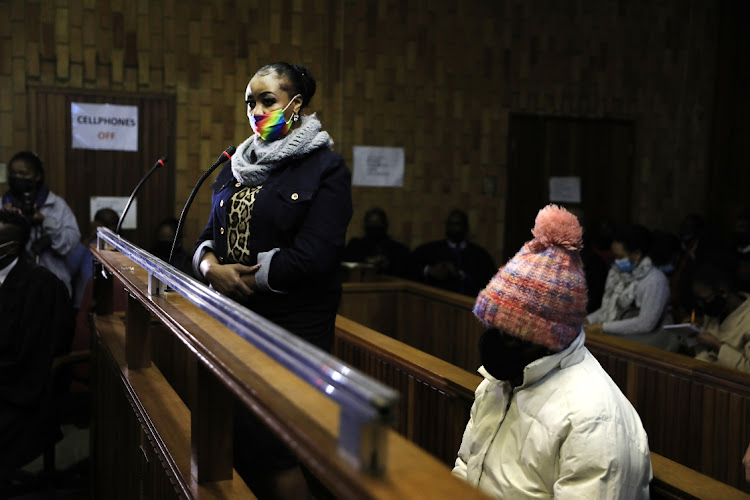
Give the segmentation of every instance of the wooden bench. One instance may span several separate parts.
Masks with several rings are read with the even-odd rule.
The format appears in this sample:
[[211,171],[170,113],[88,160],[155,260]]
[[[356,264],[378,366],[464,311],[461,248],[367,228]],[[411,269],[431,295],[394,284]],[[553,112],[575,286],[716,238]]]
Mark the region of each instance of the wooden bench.
[[376,475],[352,466],[352,461],[339,453],[339,405],[216,319],[173,291],[154,296],[152,288],[158,286],[150,275],[122,253],[96,249],[95,256],[103,265],[110,279],[97,285],[97,305],[111,305],[112,287],[123,287],[129,295],[126,314],[103,310],[93,318],[95,373],[93,389],[94,416],[91,428],[94,498],[253,498],[249,490],[231,466],[232,406],[236,400],[248,407],[284,441],[327,491],[339,498],[409,498],[436,497],[487,498],[484,494],[450,475],[450,468],[394,431],[385,430],[385,471]]
[[[586,345],[629,399],[641,416],[653,452],[743,491],[750,491],[750,485],[745,481],[741,459],[750,440],[750,375],[608,335],[587,335]],[[480,363],[477,346],[483,327],[472,313],[474,299],[409,281],[391,279],[377,282],[346,283],[339,314],[474,374]],[[444,459],[444,454],[432,450]]]
[[[335,354],[346,362],[397,389],[406,396],[400,401],[399,412],[400,418],[394,427],[402,434],[452,467],[458,450],[474,396],[474,390],[481,381],[480,377],[339,315],[336,324]],[[652,465],[654,477],[651,484],[651,499],[713,499],[750,498],[746,493],[652,452]]]

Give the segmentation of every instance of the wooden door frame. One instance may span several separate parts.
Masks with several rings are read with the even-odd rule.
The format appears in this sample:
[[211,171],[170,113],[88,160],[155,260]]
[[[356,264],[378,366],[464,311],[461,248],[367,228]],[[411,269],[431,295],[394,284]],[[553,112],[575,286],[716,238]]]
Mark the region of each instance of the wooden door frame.
[[[47,183],[53,191],[64,199],[68,199],[76,194],[68,192],[67,186],[70,174],[69,157],[71,136],[70,109],[64,110],[62,117],[58,116],[53,118],[63,122],[60,126],[48,127],[51,137],[40,137],[42,130],[39,120],[40,112],[45,111],[39,109],[42,94],[80,98],[103,99],[138,101],[140,106],[151,99],[167,104],[173,128],[166,136],[168,155],[172,163],[170,176],[176,175],[174,161],[176,149],[176,94],[170,93],[112,91],[96,89],[67,88],[30,85],[28,89],[28,112],[30,133],[30,146],[33,151],[40,151],[41,157],[51,161],[53,157],[59,162],[56,166],[45,170]],[[124,236],[130,239],[148,239],[155,228],[153,223],[147,222],[128,235],[127,231],[123,231]],[[175,185],[172,179],[171,188],[167,193],[169,210],[168,216],[172,216],[174,211]],[[139,144],[136,154],[143,154],[144,144],[140,140],[143,130],[139,130]],[[128,196],[140,176],[128,188],[127,193],[118,193],[117,196]],[[77,217],[80,221],[84,216],[78,212]],[[143,166],[143,174],[151,164]],[[81,232],[85,232],[86,225],[82,225]],[[139,221],[144,220],[139,212]],[[53,110],[59,114],[60,110]]]

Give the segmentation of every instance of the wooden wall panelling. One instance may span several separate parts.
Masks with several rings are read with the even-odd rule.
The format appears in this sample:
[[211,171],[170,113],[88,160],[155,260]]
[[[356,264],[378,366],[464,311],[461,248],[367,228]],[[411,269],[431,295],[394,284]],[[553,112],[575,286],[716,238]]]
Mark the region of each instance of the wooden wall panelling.
[[[468,210],[475,239],[497,259],[516,250],[504,242],[508,185],[508,114],[533,113],[548,116],[637,120],[633,173],[635,217],[654,227],[673,228],[688,208],[699,211],[705,206],[707,129],[714,105],[715,85],[728,85],[727,71],[715,78],[720,17],[728,20],[742,2],[685,5],[677,0],[623,8],[619,2],[587,0],[573,8],[550,4],[530,15],[527,8],[508,8],[506,4],[482,0],[475,8],[457,8],[447,0],[417,3],[406,8],[394,1],[376,5],[348,0],[283,1],[269,9],[232,2],[139,2],[135,9],[120,0],[78,2],[73,0],[14,2],[0,4],[0,78],[11,78],[14,95],[8,109],[0,112],[0,157],[6,158],[33,142],[34,130],[27,126],[26,95],[29,85],[47,85],[67,89],[82,87],[112,92],[168,89],[178,94],[177,120],[185,121],[195,103],[191,91],[206,88],[236,93],[227,82],[247,79],[261,64],[284,59],[307,63],[318,77],[318,93],[312,103],[345,159],[351,164],[351,147],[358,144],[406,147],[406,174],[403,188],[353,187],[356,222],[371,205],[382,205],[392,217],[392,236],[412,247],[443,235],[437,224],[455,204]],[[200,148],[217,151],[248,136],[247,121],[238,103],[222,129],[208,130],[207,147],[187,135],[185,177],[197,180],[205,167]],[[187,224],[186,242],[193,240],[209,213],[206,198],[197,201]],[[483,180],[495,177],[496,192],[483,193]],[[676,29],[661,20],[670,19],[682,28]],[[359,225],[353,225],[349,235],[359,234]]]

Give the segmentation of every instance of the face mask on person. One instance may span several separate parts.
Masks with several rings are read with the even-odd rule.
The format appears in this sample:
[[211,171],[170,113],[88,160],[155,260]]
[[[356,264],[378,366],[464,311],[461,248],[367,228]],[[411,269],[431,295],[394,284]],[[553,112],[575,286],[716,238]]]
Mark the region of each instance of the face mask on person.
[[621,272],[626,273],[630,273],[636,268],[632,263],[628,257],[622,257],[624,258],[614,260],[614,263]]
[[726,298],[720,294],[716,293],[712,299],[706,302],[700,303],[700,309],[707,315],[713,317],[721,317],[723,314],[726,307]]
[[745,231],[743,232],[737,232],[733,234],[733,238],[736,246],[739,251],[743,250],[750,245],[750,232]]
[[663,273],[668,274],[672,273],[675,269],[673,263],[669,263],[662,266],[659,266],[659,271],[660,269]]
[[34,179],[22,177],[10,176],[9,175],[8,180],[9,187],[13,194],[18,197],[22,197],[24,193],[30,193],[34,191],[36,187],[36,182]]
[[369,225],[365,227],[365,234],[366,238],[377,241],[385,238],[386,234],[386,230],[385,226],[379,225]]
[[499,380],[510,381],[515,384],[522,382],[523,373],[526,366],[536,360],[554,353],[547,348],[512,336],[496,328],[492,328],[484,332],[481,336],[479,342],[480,359],[484,367],[491,375]]
[[296,94],[283,109],[279,109],[266,114],[256,115],[250,115],[249,119],[252,130],[264,141],[273,141],[285,137],[289,132],[294,121],[293,117],[287,122],[284,117],[284,113],[294,100],[300,94]]

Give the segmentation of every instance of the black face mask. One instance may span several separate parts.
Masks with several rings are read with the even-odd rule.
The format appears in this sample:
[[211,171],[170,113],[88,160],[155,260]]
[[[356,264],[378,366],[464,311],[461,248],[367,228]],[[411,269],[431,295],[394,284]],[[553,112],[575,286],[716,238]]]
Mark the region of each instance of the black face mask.
[[385,238],[386,234],[386,229],[384,226],[375,225],[371,226],[365,226],[365,237],[371,240],[378,241]]
[[32,193],[36,188],[37,183],[34,179],[11,176],[7,178],[10,189],[14,195],[20,198],[26,193]]
[[737,232],[733,234],[733,238],[738,249],[746,247],[750,244],[750,232]]
[[523,373],[526,366],[536,360],[554,353],[546,347],[516,338],[498,329],[492,328],[484,332],[480,338],[479,343],[480,358],[484,367],[491,375],[499,380],[508,380],[514,385],[519,385],[522,381]]
[[707,315],[713,317],[721,318],[724,314],[726,307],[726,298],[721,295],[717,293],[711,300],[707,302],[699,301],[699,305],[701,310]]

